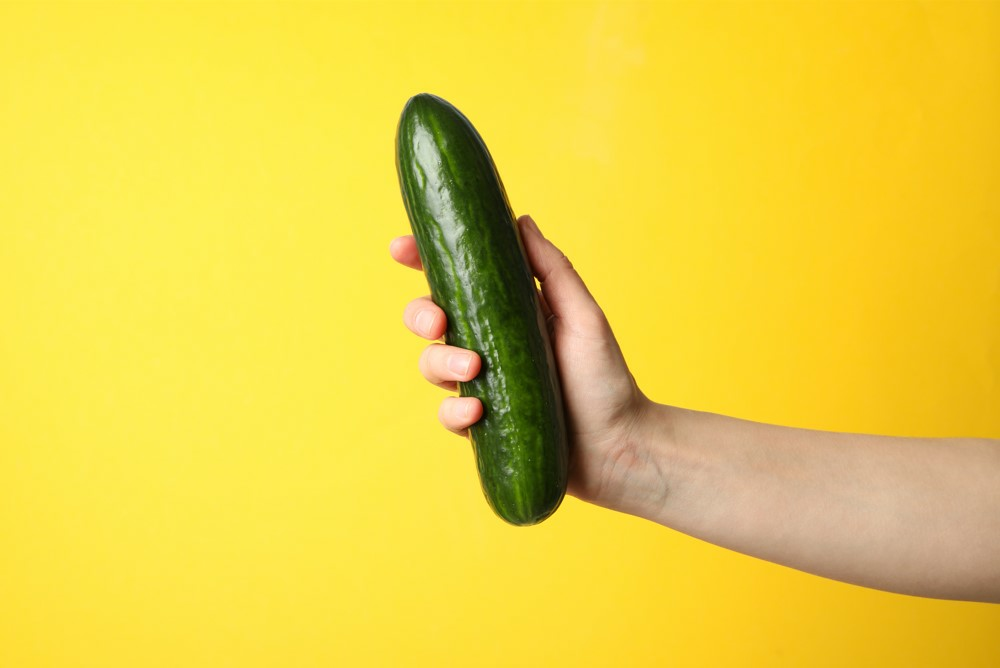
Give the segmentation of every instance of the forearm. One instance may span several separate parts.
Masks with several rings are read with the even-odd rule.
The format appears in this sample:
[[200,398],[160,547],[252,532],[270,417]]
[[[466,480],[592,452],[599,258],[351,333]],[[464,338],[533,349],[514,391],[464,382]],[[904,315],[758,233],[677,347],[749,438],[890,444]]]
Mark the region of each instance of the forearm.
[[634,430],[635,447],[647,464],[646,479],[658,478],[662,494],[650,494],[621,508],[709,542],[750,555],[834,579],[892,591],[935,597],[1000,601],[1000,442],[974,439],[911,439],[822,432],[773,426],[652,404],[642,424]]

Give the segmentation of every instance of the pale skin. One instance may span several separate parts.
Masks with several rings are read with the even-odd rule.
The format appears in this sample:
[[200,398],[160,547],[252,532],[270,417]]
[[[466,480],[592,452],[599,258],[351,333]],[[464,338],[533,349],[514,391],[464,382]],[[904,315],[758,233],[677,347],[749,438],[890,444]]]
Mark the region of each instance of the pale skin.
[[[584,501],[650,520],[717,545],[821,576],[881,590],[928,597],[1000,603],[1000,440],[907,438],[816,431],[769,425],[659,404],[646,397],[634,381],[606,317],[567,258],[524,215],[518,222],[528,258],[539,283],[560,375],[572,449],[569,493]],[[478,374],[481,365],[476,353],[442,344],[447,317],[427,296],[412,301],[404,311],[404,324],[417,335],[434,342],[420,355],[419,370],[429,382],[450,391]],[[482,406],[476,398],[448,396],[441,404],[438,418],[447,429],[462,436],[482,416]],[[401,265],[422,269],[413,237],[394,239],[389,252]]]

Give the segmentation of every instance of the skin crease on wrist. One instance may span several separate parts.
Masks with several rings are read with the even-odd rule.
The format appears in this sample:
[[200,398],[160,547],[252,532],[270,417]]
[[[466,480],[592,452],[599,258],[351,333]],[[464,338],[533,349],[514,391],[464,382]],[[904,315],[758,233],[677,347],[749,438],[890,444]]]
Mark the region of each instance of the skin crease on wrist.
[[[913,439],[821,432],[768,425],[656,404],[642,394],[630,373],[606,317],[567,258],[543,236],[530,216],[517,221],[528,258],[538,280],[561,379],[572,449],[569,493],[587,502],[642,517],[726,548],[826,577],[884,590],[933,597],[1000,602],[1000,442],[981,439]],[[478,355],[441,343],[448,318],[427,296],[412,301],[403,312],[408,329],[431,342],[419,359],[420,372],[432,383],[451,392],[480,371]],[[462,436],[483,414],[478,398],[446,397],[438,414],[445,428]],[[395,261],[417,270],[422,268],[412,236],[395,239],[389,249]]]

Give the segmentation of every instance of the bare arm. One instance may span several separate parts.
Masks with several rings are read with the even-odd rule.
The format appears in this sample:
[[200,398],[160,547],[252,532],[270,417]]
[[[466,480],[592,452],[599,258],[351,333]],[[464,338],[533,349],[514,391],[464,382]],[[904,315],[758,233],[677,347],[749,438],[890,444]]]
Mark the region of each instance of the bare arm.
[[933,597],[1000,602],[1000,442],[974,439],[917,439],[822,432],[768,425],[653,404],[633,443],[653,464],[662,493],[657,497],[648,495],[623,509],[720,546],[829,578],[889,591]]
[[[981,439],[913,439],[823,432],[768,425],[657,404],[646,398],[635,384],[605,316],[566,257],[525,217],[520,220],[522,237],[548,309],[572,442],[570,493],[592,503],[645,518],[723,547],[826,577],[879,589],[931,597],[1000,602],[1000,442]],[[425,377],[447,390],[479,373],[479,361],[475,354],[435,342],[424,351],[420,365]],[[443,336],[447,317],[425,296],[408,305],[403,320],[413,332],[433,341]],[[482,415],[478,399],[449,397],[443,402],[439,416],[446,428],[461,434]],[[390,251],[398,262],[420,269],[412,237],[395,240]]]

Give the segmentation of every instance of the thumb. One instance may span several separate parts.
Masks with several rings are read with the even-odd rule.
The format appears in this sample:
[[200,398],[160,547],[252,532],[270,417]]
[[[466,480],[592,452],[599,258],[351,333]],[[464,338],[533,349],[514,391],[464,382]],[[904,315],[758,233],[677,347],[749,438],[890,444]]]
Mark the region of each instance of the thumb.
[[541,290],[546,303],[554,316],[570,326],[588,316],[603,319],[603,313],[569,259],[550,241],[543,236],[537,225],[530,216],[526,215],[518,219],[522,239],[531,267],[541,286]]

